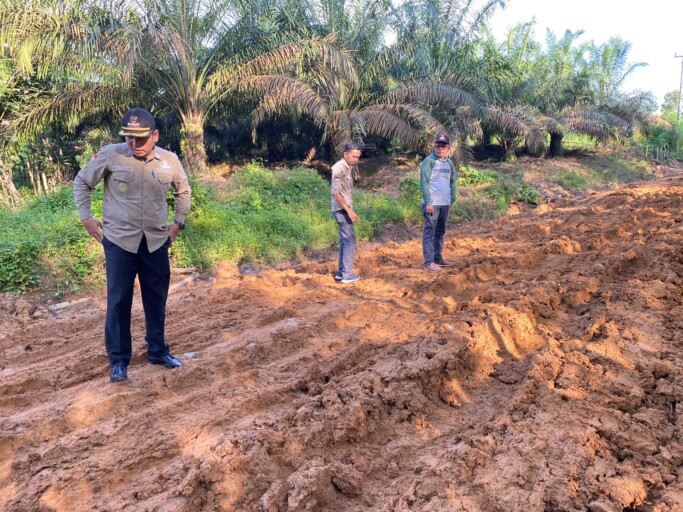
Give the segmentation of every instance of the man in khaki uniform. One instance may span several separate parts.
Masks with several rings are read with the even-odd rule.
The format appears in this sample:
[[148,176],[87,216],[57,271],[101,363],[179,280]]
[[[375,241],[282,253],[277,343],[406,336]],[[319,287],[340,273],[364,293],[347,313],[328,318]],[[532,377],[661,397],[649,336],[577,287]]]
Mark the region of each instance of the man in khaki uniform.
[[361,146],[356,143],[348,143],[345,147],[342,159],[332,166],[331,189],[331,205],[332,215],[337,223],[340,236],[338,268],[334,278],[344,284],[359,281],[360,276],[352,272],[356,246],[356,238],[354,224],[360,220],[353,208],[353,182],[352,169],[359,161],[361,154]]
[[[153,116],[143,108],[135,108],[124,114],[120,135],[125,137],[126,143],[109,145],[101,149],[77,175],[74,184],[74,197],[80,220],[89,234],[104,246],[107,282],[107,310],[105,328],[105,344],[111,367],[110,381],[117,382],[127,378],[127,368],[132,357],[131,314],[135,277],[138,275],[145,317],[148,362],[173,369],[183,364],[171,355],[164,337],[165,312],[170,280],[169,248],[184,225],[185,218],[189,211],[191,190],[185,173],[176,155],[155,146],[159,136]],[[104,197],[102,209],[102,222],[93,217],[91,206],[92,191],[102,180],[104,184]],[[169,186],[173,186],[175,199],[174,220],[169,224],[166,197]]]

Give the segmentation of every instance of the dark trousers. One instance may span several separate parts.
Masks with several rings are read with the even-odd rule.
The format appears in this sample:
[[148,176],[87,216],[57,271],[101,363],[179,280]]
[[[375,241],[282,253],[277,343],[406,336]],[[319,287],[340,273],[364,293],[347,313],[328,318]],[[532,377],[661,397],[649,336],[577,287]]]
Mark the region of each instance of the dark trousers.
[[128,366],[132,356],[131,315],[135,278],[137,274],[139,280],[145,317],[147,350],[148,356],[159,358],[168,354],[169,350],[164,338],[165,311],[170,281],[170,266],[168,252],[170,245],[170,237],[162,247],[151,253],[148,249],[144,236],[136,253],[130,253],[105,238],[103,242],[106,262],[107,292],[107,308],[105,328],[105,345],[111,366]]
[[339,248],[338,268],[337,275],[347,278],[353,275],[352,269],[354,261],[356,246],[356,238],[354,225],[348,213],[344,210],[340,210],[331,212],[333,217],[337,223],[340,237]]
[[423,241],[422,240],[424,264],[428,264],[442,259],[442,253],[444,245],[444,237],[450,210],[450,206],[434,206],[433,215],[426,214],[426,207],[423,203],[422,208],[422,213],[424,218]]

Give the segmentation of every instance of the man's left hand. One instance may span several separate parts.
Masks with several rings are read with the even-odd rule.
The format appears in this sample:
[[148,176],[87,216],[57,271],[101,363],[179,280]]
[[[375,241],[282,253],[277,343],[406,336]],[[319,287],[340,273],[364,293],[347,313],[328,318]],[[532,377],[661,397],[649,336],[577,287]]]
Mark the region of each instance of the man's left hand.
[[180,227],[174,223],[173,223],[168,226],[168,230],[169,236],[171,239],[171,243],[173,243],[174,242],[176,237],[180,231]]

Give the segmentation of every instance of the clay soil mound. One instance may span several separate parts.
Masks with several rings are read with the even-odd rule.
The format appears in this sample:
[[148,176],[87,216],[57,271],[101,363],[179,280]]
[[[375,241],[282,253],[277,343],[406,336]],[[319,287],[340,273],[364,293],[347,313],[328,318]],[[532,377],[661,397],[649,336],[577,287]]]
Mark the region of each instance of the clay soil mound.
[[305,262],[293,268],[244,275],[226,266],[212,283],[178,289],[169,299],[167,340],[185,366],[172,371],[146,364],[143,319],[139,303],[134,308],[134,356],[126,383],[110,385],[103,345],[104,306],[98,301],[82,310],[6,328],[0,340],[0,507],[3,511],[477,511],[683,511],[683,421],[679,418],[683,399],[683,176],[672,174],[658,180],[553,203],[492,222],[467,225],[449,232],[446,250],[457,266],[432,275],[421,270],[419,233],[410,242],[361,247],[357,269],[364,279],[348,286],[334,283],[334,261]]

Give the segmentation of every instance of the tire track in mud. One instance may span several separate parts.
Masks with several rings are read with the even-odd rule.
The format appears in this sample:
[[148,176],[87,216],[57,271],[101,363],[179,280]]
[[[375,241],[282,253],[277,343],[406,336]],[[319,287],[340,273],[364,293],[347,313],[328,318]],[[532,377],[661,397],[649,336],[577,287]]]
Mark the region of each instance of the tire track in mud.
[[167,329],[170,346],[187,364],[173,372],[145,365],[141,312],[134,314],[134,356],[127,385],[109,386],[102,351],[102,312],[91,311],[18,329],[0,342],[4,360],[0,390],[0,510],[202,510],[477,511],[612,510],[673,511],[683,507],[683,485],[677,472],[683,461],[678,404],[683,399],[681,303],[683,299],[682,210],[680,176],[665,183],[650,182],[554,204],[492,222],[472,224],[448,233],[447,251],[458,264],[434,276],[421,271],[419,239],[363,252],[358,267],[364,279],[352,286],[337,285],[331,277],[333,263],[310,262],[293,269],[220,279],[213,286],[183,289],[170,297]]

